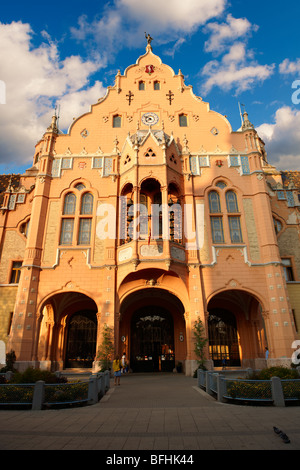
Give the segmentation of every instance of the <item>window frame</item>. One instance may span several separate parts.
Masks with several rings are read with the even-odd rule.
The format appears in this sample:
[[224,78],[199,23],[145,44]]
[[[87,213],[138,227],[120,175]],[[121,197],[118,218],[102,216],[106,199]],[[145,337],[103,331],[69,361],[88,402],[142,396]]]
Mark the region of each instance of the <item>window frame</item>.
[[[211,190],[208,195],[209,205],[209,210],[210,214],[217,214],[222,213],[221,206],[221,199],[219,194],[218,191],[214,190]],[[218,206],[217,209],[219,210],[215,210],[213,206],[216,202]],[[212,198],[212,196],[216,196],[217,197],[217,201],[213,201]]]
[[[244,243],[243,242],[243,240],[241,226],[240,216],[236,215],[229,215],[228,218],[228,222],[230,238],[232,244]],[[234,240],[234,233],[236,230],[239,235],[238,237],[239,239],[238,240]],[[238,227],[236,228],[235,229],[232,225],[234,219],[237,223]]]
[[113,117],[113,128],[121,128],[122,122],[122,116],[118,114],[115,114]]
[[286,282],[293,282],[295,281],[295,277],[294,272],[292,260],[290,257],[282,257],[281,260],[285,278]]
[[[179,127],[188,127],[188,118],[187,114],[182,113],[180,114],[179,115]],[[184,121],[183,119],[184,117]]]
[[[72,192],[70,192],[65,195],[64,200],[63,213],[64,217],[66,215],[72,216],[70,215],[75,215],[77,199],[75,194]],[[70,197],[71,197],[75,198],[73,202],[69,202]]]
[[[224,244],[225,242],[224,236],[223,217],[221,216],[211,216],[210,218],[211,232],[212,236],[212,240],[214,244]],[[217,221],[215,220],[219,220],[220,221],[220,225],[219,229],[221,234],[221,240],[217,240],[216,237],[216,233],[215,228],[213,222]]]
[[[60,236],[59,245],[62,246],[72,246],[73,242],[74,232],[74,227],[75,223],[74,217],[62,217],[61,222]],[[72,227],[70,231],[69,229],[68,232],[65,228],[65,225],[67,222],[71,223]],[[65,242],[65,238],[67,233],[70,233],[70,242],[68,243]]]
[[[12,260],[11,265],[9,280],[9,284],[19,284],[21,274],[21,270],[23,261],[19,260]],[[21,265],[16,267],[17,263],[19,265]]]
[[[232,190],[227,190],[225,194],[226,205],[227,213],[233,214],[238,213],[239,213],[239,209],[237,197],[236,193]],[[231,201],[229,200],[229,196],[234,196],[233,201]],[[233,204],[232,206],[231,208],[231,204]]]
[[[91,241],[92,225],[92,217],[80,217],[79,220],[78,230],[77,245],[90,245]],[[82,225],[85,223],[88,222],[88,230]],[[84,236],[88,233],[88,240],[84,240]]]

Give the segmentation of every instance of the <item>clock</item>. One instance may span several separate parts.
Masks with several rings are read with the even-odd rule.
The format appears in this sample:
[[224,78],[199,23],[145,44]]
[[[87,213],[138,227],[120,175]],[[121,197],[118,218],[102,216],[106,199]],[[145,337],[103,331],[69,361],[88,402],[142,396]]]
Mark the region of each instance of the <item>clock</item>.
[[141,119],[143,123],[143,124],[148,125],[155,125],[159,120],[159,119],[158,115],[152,112],[144,113]]

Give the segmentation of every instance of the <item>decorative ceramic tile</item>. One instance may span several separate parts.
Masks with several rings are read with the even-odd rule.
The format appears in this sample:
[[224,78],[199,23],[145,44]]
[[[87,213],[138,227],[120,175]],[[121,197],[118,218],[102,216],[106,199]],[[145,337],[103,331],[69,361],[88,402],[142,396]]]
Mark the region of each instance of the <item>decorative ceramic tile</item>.
[[242,173],[245,174],[250,174],[250,170],[248,158],[247,156],[241,156],[240,159],[241,159]]
[[295,202],[293,192],[291,191],[286,191],[286,194],[288,207],[293,207],[295,206]]
[[194,176],[195,175],[199,174],[197,163],[197,158],[195,157],[190,157],[190,164],[191,172]]
[[240,166],[239,157],[237,156],[230,156],[230,166],[232,167],[236,167]]
[[109,176],[111,174],[112,170],[112,158],[108,157],[107,156],[104,160],[103,176]]
[[199,159],[199,166],[202,167],[208,167],[209,165],[209,157],[207,156],[200,156]]
[[93,168],[102,168],[103,166],[103,158],[101,157],[95,157],[93,160]]

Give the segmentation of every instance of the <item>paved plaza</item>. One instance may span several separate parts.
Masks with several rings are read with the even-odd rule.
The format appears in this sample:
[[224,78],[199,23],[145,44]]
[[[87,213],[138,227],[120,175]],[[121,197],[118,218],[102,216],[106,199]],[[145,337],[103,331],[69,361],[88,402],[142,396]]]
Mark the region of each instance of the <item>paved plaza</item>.
[[[130,451],[146,450],[155,452],[174,451],[191,455],[192,451],[207,450],[300,450],[300,407],[295,406],[286,408],[225,404],[219,403],[197,387],[197,380],[183,374],[129,374],[121,377],[121,386],[114,386],[112,379],[110,390],[97,405],[68,409],[34,411],[28,410],[0,410],[0,450],[94,450],[121,451],[111,455],[121,455],[125,451],[124,455],[131,455]],[[273,430],[274,426],[282,430],[291,440],[287,445]]]

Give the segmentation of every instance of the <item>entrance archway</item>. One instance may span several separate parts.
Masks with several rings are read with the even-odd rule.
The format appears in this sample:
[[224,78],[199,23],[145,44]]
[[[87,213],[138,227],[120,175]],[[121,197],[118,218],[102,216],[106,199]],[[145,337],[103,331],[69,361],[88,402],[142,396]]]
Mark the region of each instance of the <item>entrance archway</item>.
[[119,350],[121,355],[125,353],[130,362],[130,367],[133,372],[165,372],[172,371],[178,363],[185,361],[187,348],[184,309],[183,305],[177,297],[168,291],[161,288],[153,288],[149,287],[134,292],[128,295],[121,303],[120,311]]
[[91,367],[96,354],[97,322],[97,314],[98,310],[97,305],[93,299],[84,294],[79,292],[70,291],[55,294],[44,300],[40,308],[41,313],[37,329],[36,342],[37,360],[43,362],[43,366],[53,370],[59,370],[65,368],[71,368]]
[[243,290],[235,289],[220,292],[211,298],[208,303],[208,319],[209,349],[210,357],[213,361],[215,367],[222,366],[224,358],[228,366],[256,367],[256,359],[264,358],[264,348],[266,344],[266,338],[264,322],[262,315],[262,306],[257,297],[250,293]]

